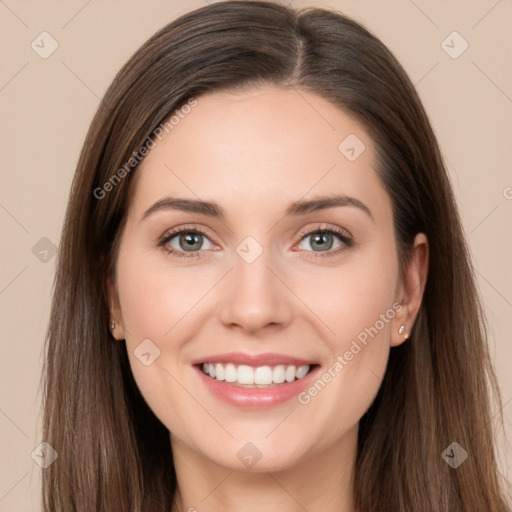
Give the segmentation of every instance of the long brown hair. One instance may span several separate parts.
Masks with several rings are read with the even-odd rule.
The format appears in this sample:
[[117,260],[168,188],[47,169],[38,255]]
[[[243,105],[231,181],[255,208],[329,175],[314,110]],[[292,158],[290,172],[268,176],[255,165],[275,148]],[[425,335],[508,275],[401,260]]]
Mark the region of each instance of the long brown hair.
[[[302,89],[315,93],[356,118],[366,128],[377,148],[377,171],[391,199],[399,261],[403,270],[415,234],[426,233],[430,248],[430,268],[421,308],[408,342],[392,349],[385,377],[375,401],[360,421],[354,492],[359,512],[504,512],[510,510],[494,455],[495,437],[491,423],[493,403],[501,410],[501,399],[488,351],[485,321],[453,193],[434,133],[418,96],[405,71],[382,42],[354,20],[337,12],[314,8],[298,10],[272,2],[230,1],[216,3],[183,15],[152,36],[125,64],[104,96],[83,145],[70,194],[59,250],[46,348],[43,438],[58,452],[58,459],[42,473],[44,512],[170,511],[176,483],[168,431],[147,406],[132,377],[124,344],[111,338],[106,282],[113,273],[121,233],[132,194],[137,165],[129,159],[154,136],[154,129],[188,101],[210,91],[265,84]],[[455,470],[441,456],[454,441],[468,453],[467,459]],[[124,171],[113,184],[112,176],[124,166]]]

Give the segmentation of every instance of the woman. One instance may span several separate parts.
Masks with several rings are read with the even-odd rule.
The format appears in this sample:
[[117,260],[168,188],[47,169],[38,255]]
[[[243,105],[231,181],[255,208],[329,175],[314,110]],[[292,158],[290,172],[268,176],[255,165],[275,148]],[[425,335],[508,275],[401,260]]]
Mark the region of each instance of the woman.
[[491,425],[491,401],[501,402],[487,347],[484,318],[453,194],[436,140],[420,100],[401,65],[377,38],[349,17],[322,9],[300,10],[267,2],[219,2],[186,14],[159,31],[132,56],[109,88],[90,127],[75,175],[62,236],[47,343],[44,438],[59,456],[43,473],[44,511],[91,511],[279,510],[450,512],[510,510],[497,469]]

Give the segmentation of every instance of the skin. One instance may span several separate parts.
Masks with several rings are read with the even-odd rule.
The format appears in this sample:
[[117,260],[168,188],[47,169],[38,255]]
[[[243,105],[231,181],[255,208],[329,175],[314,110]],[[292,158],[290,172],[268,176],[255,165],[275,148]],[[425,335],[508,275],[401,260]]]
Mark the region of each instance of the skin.
[[[126,343],[134,377],[149,406],[169,430],[179,486],[173,511],[195,509],[199,511],[355,511],[351,489],[359,420],[374,400],[384,374],[391,347],[403,343],[417,316],[427,276],[429,246],[425,235],[417,234],[403,282],[399,277],[390,200],[375,171],[375,154],[371,138],[357,121],[325,100],[309,92],[267,86],[235,92],[214,92],[197,98],[198,105],[150,152],[141,165],[120,246],[115,279],[109,279],[112,318],[117,322],[113,335]],[[208,391],[191,365],[191,360],[231,351],[254,353],[277,352],[320,362],[324,373],[349,348],[358,335],[390,310],[396,313],[326,387],[306,405],[294,399],[265,410],[243,410],[220,401]],[[218,202],[227,212],[225,221],[197,213],[172,210],[159,211],[142,220],[145,210],[167,195]],[[167,253],[156,241],[174,227],[200,228],[207,234],[195,257],[185,258]],[[335,207],[297,216],[284,216],[287,206],[293,201],[343,193],[365,203],[373,217],[353,206]],[[331,246],[316,247],[314,235],[300,235],[323,227],[337,227],[349,232],[354,241],[350,247],[333,236]],[[355,161],[349,161],[337,147],[348,134],[355,134],[367,147]],[[134,350],[147,337],[160,349],[160,356],[147,367],[134,356]],[[264,251],[253,263],[247,263],[235,250],[248,235],[254,238]],[[260,450],[262,458],[250,469],[240,462],[236,453],[249,441]],[[187,254],[177,235],[167,246]],[[398,313],[392,308],[394,302],[403,305]],[[397,332],[403,323],[406,333]]]

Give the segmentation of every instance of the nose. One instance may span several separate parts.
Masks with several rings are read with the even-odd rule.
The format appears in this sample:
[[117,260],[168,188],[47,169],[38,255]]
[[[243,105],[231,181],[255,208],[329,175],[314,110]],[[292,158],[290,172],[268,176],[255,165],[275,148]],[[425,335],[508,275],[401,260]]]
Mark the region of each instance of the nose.
[[280,273],[272,268],[272,263],[265,250],[255,261],[249,263],[237,255],[235,257],[233,270],[229,273],[227,281],[222,291],[223,295],[220,313],[220,318],[224,325],[232,329],[242,330],[248,333],[256,334],[265,329],[277,329],[286,327],[292,319],[293,295]]

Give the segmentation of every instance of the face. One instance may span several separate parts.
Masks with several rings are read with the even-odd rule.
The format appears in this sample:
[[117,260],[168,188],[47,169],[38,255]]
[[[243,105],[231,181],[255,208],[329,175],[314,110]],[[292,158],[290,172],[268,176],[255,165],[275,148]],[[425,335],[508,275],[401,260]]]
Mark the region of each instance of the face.
[[113,317],[117,320],[116,338],[125,338],[133,374],[146,402],[170,431],[173,445],[226,468],[250,468],[248,456],[261,457],[253,471],[281,470],[330,450],[333,454],[349,439],[353,440],[359,421],[377,394],[387,363],[390,347],[406,339],[397,331],[410,311],[403,304],[404,289],[399,277],[390,200],[377,175],[374,147],[367,133],[354,119],[313,93],[269,87],[238,92],[217,92],[198,97],[196,106],[156,144],[141,164],[117,259]]

